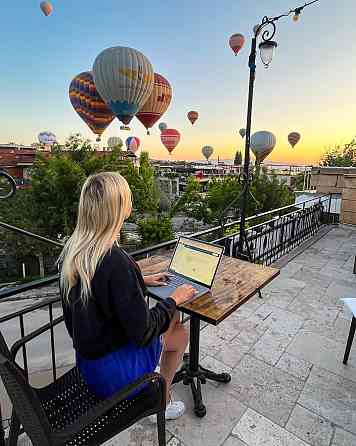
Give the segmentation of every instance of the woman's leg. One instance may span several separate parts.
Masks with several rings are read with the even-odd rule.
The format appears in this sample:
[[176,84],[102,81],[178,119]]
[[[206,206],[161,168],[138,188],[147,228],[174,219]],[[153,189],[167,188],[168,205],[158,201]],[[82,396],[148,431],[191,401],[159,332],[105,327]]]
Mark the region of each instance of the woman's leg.
[[161,356],[160,372],[166,380],[167,386],[167,403],[170,398],[169,394],[171,385],[175,374],[181,362],[189,340],[189,335],[187,330],[179,320],[179,314],[177,311],[168,330],[164,335],[164,343],[162,357]]

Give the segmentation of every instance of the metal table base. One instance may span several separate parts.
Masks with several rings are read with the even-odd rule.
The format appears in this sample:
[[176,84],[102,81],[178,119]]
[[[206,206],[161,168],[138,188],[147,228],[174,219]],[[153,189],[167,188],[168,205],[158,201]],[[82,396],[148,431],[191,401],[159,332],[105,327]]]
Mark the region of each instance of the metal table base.
[[190,320],[190,353],[185,355],[184,354],[183,364],[180,370],[176,374],[173,383],[177,383],[182,381],[184,385],[190,385],[194,403],[194,412],[199,417],[204,417],[206,414],[206,407],[203,402],[201,390],[201,385],[206,383],[206,380],[210,380],[222,383],[227,383],[231,381],[231,376],[227,373],[216,373],[199,365],[199,352],[200,330],[200,319],[196,317],[192,316]]

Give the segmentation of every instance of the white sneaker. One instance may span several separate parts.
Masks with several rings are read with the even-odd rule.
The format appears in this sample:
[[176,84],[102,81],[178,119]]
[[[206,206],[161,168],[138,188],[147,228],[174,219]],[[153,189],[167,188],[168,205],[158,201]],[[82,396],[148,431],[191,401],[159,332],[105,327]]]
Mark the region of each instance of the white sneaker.
[[[185,413],[185,406],[183,402],[181,401],[170,401],[167,405],[166,407],[165,416],[166,421],[173,420],[177,419]],[[156,415],[152,415],[147,418],[149,419],[151,423],[155,424],[157,420]]]
[[173,420],[177,419],[182,416],[185,412],[185,406],[183,402],[181,401],[172,401],[172,400],[167,404],[165,414],[166,420]]

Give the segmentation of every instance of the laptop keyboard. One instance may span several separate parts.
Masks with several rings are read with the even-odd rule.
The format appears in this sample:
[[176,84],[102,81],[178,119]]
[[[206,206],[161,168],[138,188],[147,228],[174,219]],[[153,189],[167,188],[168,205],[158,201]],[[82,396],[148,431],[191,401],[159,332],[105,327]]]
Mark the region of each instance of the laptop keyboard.
[[170,276],[168,283],[170,285],[176,287],[178,287],[182,285],[187,283],[187,279],[183,278],[179,276],[177,276],[173,275],[175,276]]

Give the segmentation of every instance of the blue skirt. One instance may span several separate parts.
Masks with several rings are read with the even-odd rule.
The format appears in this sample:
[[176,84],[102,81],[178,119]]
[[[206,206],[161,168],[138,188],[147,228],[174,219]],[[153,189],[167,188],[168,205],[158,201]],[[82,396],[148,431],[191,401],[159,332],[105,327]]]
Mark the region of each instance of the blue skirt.
[[[77,365],[84,380],[91,391],[101,398],[108,398],[128,385],[141,377],[146,373],[153,373],[159,362],[162,349],[162,342],[160,337],[157,337],[148,345],[144,347],[139,347],[132,343],[130,343],[123,347],[101,358],[93,360],[84,359],[77,351],[76,358]],[[131,396],[131,397],[138,392],[136,391]]]

